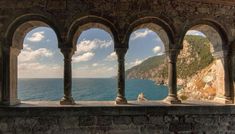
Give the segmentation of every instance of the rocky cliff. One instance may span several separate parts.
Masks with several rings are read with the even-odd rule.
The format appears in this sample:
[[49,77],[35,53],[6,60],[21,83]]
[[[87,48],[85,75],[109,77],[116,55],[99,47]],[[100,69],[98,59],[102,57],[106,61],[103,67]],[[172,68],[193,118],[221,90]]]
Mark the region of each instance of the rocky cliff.
[[[177,60],[177,72],[178,84],[181,89],[179,93],[182,99],[212,99],[215,93],[214,82],[215,77],[214,76],[215,69],[214,68],[213,58],[210,52],[210,43],[207,38],[201,36],[197,36],[187,35],[183,43],[183,49],[180,53]],[[167,68],[167,61],[165,55],[158,56],[152,57],[146,60],[140,64],[126,71],[126,75],[127,79],[132,79],[136,78],[141,79],[147,79],[152,80],[156,82],[156,84],[167,84],[167,79],[168,75]],[[210,78],[210,81],[206,80]]]

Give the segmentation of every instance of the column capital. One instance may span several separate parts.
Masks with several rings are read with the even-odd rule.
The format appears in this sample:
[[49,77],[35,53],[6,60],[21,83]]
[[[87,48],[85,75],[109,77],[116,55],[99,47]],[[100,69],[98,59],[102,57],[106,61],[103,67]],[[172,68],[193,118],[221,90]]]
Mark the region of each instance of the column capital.
[[21,50],[17,49],[19,48],[14,47],[10,47],[10,53],[16,56],[18,56],[20,54]]
[[126,52],[127,52],[128,48],[115,48],[115,51],[118,57],[120,56],[124,57],[122,56],[125,56]]
[[64,56],[65,59],[71,59],[71,58],[73,55],[75,51],[73,48],[61,48],[61,51]]
[[168,62],[173,63],[175,63],[180,52],[180,50],[178,49],[171,49],[166,52],[168,60]]

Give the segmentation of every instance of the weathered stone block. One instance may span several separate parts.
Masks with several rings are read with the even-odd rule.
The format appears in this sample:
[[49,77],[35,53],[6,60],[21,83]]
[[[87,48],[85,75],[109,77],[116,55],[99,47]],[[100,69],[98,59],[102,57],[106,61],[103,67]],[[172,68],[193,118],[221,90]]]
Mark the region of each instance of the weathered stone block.
[[8,124],[4,122],[0,122],[0,130],[2,133],[7,131],[8,129]]
[[149,123],[152,124],[156,124],[161,125],[165,123],[164,120],[163,116],[150,116],[149,119]]
[[147,116],[134,116],[133,119],[133,123],[137,125],[149,124],[147,123],[149,123],[148,118]]
[[173,132],[190,132],[194,129],[192,129],[192,124],[190,123],[170,123],[169,130]]
[[179,117],[174,115],[172,116],[164,116],[164,122],[179,122]]
[[209,125],[207,126],[218,124],[219,120],[219,117],[212,117],[203,116],[195,118],[195,122],[206,125],[206,126]]
[[79,117],[79,120],[80,126],[90,126],[95,125],[96,120],[95,116],[83,116]]
[[66,3],[67,5],[66,1],[62,0],[49,0],[47,4],[47,8],[50,9],[66,9],[66,5],[67,7]]
[[109,134],[140,134],[139,128],[137,127],[130,127],[126,129],[119,129],[119,127],[115,128],[113,128],[106,133]]
[[201,130],[199,131],[206,132],[210,130],[219,130],[214,128],[218,128],[221,126],[214,124],[216,125],[209,125],[201,124],[195,123],[197,124],[193,124],[193,130],[196,131]]
[[65,129],[74,128],[78,128],[79,126],[79,117],[66,117],[62,119],[58,122],[61,122],[60,127]]
[[147,133],[152,134],[164,134],[168,128],[166,126],[168,125],[165,124],[163,125],[147,125],[140,128],[140,133],[143,134],[149,134]]
[[122,125],[120,124],[124,125],[127,125],[131,123],[132,121],[130,116],[117,116],[113,118],[113,123],[117,125]]
[[228,130],[230,130],[235,131],[235,122],[233,121],[231,122],[230,122],[228,126]]
[[112,116],[98,116],[97,119],[96,125],[101,126],[108,126],[112,125]]

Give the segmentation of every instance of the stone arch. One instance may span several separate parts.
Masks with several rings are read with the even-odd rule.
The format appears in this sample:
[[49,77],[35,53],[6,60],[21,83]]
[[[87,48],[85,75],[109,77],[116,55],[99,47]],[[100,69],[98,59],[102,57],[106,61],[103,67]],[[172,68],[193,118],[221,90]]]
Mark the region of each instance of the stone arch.
[[[164,43],[165,49],[167,51],[172,48],[173,48],[174,42],[174,33],[172,27],[164,21],[163,20],[156,17],[145,17],[137,20],[130,24],[130,25],[126,34],[126,36],[124,40],[124,42],[127,42],[129,41],[131,33],[138,29],[143,28],[147,28],[153,31],[158,34],[158,35]],[[129,43],[125,43],[127,44]]]
[[228,36],[227,36],[225,28],[220,24],[214,21],[208,20],[195,20],[197,21],[190,22],[184,27],[183,34],[182,33],[180,41],[179,45],[181,45],[178,47],[182,48],[183,47],[182,44],[185,36],[187,32],[187,31],[192,30],[196,30],[202,32],[209,40],[212,44],[213,45],[211,49],[211,51],[212,53],[222,51],[228,47]]
[[25,37],[28,32],[37,27],[43,26],[45,27],[49,27],[53,29],[57,37],[59,46],[60,48],[61,38],[57,25],[52,21],[46,17],[38,14],[26,14],[15,19],[9,26],[7,30],[5,35],[3,57],[3,65],[4,63],[3,70],[3,99],[3,103],[7,105],[14,105],[19,103],[20,101],[18,100],[17,93],[17,86],[18,80],[17,75],[18,75],[17,71],[18,69],[17,62],[20,51],[23,47],[23,42]]
[[33,29],[37,27],[49,27],[53,29],[57,37],[58,41],[58,47],[60,47],[60,44],[62,40],[61,37],[58,26],[51,20],[46,17],[38,14],[26,14],[28,15],[24,15],[17,18],[10,24],[5,35],[6,43],[8,47],[14,47],[20,49],[24,48],[23,47],[23,41],[26,34]]
[[93,15],[89,16],[82,17],[74,21],[71,25],[69,29],[67,38],[71,45],[71,46],[68,47],[74,47],[72,48],[76,49],[76,42],[82,32],[91,28],[98,28],[103,30],[110,34],[114,42],[114,46],[116,47],[116,43],[118,40],[118,36],[117,31],[114,25],[108,20],[104,18],[96,16],[91,16]]
[[228,55],[229,41],[227,33],[225,29],[222,25],[217,22],[210,20],[204,19],[200,19],[195,21],[189,22],[185,26],[180,39],[179,48],[183,49],[183,41],[187,31],[192,30],[196,30],[203,33],[208,39],[211,42],[210,51],[215,60],[216,70],[216,75],[215,73],[216,79],[216,88],[217,86],[215,101],[225,103],[232,103],[232,96],[230,80],[231,76],[230,77],[228,65],[229,64]]

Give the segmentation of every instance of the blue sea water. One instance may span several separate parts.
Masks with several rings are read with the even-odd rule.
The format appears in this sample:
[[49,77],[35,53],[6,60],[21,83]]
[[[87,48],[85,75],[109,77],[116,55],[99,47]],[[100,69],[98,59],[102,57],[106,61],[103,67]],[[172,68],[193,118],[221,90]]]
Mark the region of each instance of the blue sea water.
[[[73,80],[72,91],[73,97],[75,100],[104,101],[115,100],[117,89],[117,80],[112,78],[74,78]],[[33,79],[19,79],[18,84],[18,98],[22,100],[60,100],[63,95],[63,79],[57,79],[53,78]],[[164,99],[167,95],[168,91],[166,86],[160,85],[155,85],[153,81],[136,79],[126,80],[126,98],[129,100],[136,100],[139,93],[143,92],[145,96],[148,100],[160,100]]]

